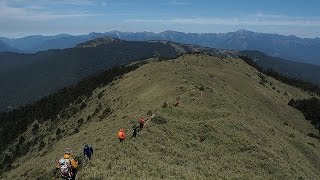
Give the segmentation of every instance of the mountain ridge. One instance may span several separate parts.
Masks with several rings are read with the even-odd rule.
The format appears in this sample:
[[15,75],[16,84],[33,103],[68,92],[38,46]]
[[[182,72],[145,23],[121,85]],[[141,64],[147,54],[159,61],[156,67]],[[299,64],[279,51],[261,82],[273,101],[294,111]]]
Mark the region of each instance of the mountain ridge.
[[[131,32],[111,31],[103,33],[99,33],[93,32],[86,35],[79,35],[75,36],[65,35],[59,35],[69,37],[69,41],[67,39],[56,42],[57,44],[62,43],[68,44],[60,48],[73,47],[82,42],[105,36],[109,36],[129,41],[165,40],[173,41],[179,43],[192,44],[214,48],[241,50],[259,50],[269,55],[281,57],[292,61],[316,64],[320,65],[319,58],[320,60],[320,53],[317,51],[320,47],[320,38],[302,38],[295,36],[289,36],[274,34],[261,33],[244,30],[243,29],[234,32],[222,33],[187,33],[170,30],[158,33],[148,32]],[[27,51],[33,52],[50,48],[59,48],[59,45],[49,45],[52,39],[58,39],[54,36],[43,36],[40,38],[39,36],[37,41],[33,42],[28,42],[29,45]],[[23,41],[22,37],[17,39],[11,39],[9,45],[14,46],[13,45]],[[24,44],[17,46],[16,48],[24,50]],[[40,46],[47,43],[48,44],[45,48]],[[39,42],[39,39],[44,39],[47,38],[45,41]],[[15,41],[19,41],[16,43],[11,43]],[[23,39],[27,39],[32,37],[29,37]],[[32,44],[30,50],[30,44]]]
[[[200,54],[187,54],[171,60],[158,62],[157,57],[144,65],[113,80],[110,84],[99,86],[86,96],[81,96],[64,109],[52,120],[45,119],[32,123],[19,139],[22,143],[19,147],[15,144],[14,149],[23,152],[25,144],[34,143],[24,156],[15,160],[12,164],[11,170],[3,174],[0,178],[9,179],[48,179],[57,178],[54,172],[55,161],[62,156],[63,150],[67,147],[71,148],[77,157],[82,156],[82,148],[84,143],[90,143],[96,149],[91,161],[79,170],[79,178],[83,179],[98,178],[102,179],[111,178],[150,178],[181,179],[190,178],[195,179],[228,178],[253,179],[257,178],[272,179],[318,179],[320,175],[318,170],[320,153],[319,149],[320,145],[317,139],[307,136],[311,132],[317,132],[301,113],[288,105],[288,101],[293,97],[298,98],[306,98],[311,96],[307,93],[282,83],[270,77],[266,77],[240,59],[230,57],[223,59],[216,57]],[[155,114],[156,118],[152,118],[136,139],[131,138],[130,130],[140,117],[151,118],[150,114]],[[119,143],[116,137],[116,133],[121,126],[125,129],[128,137],[123,143]],[[267,84],[258,83],[263,79],[267,79]],[[177,98],[180,102],[178,106],[174,106]],[[40,164],[46,164],[46,166],[34,166]],[[108,76],[101,76],[101,81]]]
[[17,49],[13,47],[12,47],[4,42],[5,41],[0,40],[0,52],[21,52],[21,50]]

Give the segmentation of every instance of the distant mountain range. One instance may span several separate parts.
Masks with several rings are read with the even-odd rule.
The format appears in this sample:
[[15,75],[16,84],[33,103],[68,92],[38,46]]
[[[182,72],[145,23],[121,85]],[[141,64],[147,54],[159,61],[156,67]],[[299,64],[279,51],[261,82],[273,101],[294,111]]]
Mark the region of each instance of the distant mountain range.
[[7,51],[33,53],[50,49],[61,49],[73,47],[80,43],[100,37],[109,36],[129,41],[166,40],[181,43],[192,44],[214,48],[218,48],[240,50],[259,50],[269,55],[284,58],[293,61],[320,65],[320,38],[311,39],[309,38],[301,38],[294,36],[287,36],[272,34],[259,33],[243,30],[239,30],[239,31],[227,33],[204,33],[200,34],[196,33],[186,33],[174,31],[165,31],[160,33],[144,32],[128,32],[112,31],[104,33],[91,33],[87,35],[81,35],[75,36],[66,34],[62,34],[54,36],[30,36],[14,39],[4,38],[0,38],[0,40],[8,46],[15,49],[4,48],[0,46],[0,52]]
[[19,52],[21,51],[12,47],[0,40],[0,52]]

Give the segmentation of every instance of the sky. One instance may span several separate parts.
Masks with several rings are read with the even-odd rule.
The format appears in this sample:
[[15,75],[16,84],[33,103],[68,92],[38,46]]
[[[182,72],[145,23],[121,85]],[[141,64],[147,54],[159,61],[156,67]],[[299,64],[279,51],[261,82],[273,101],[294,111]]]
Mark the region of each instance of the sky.
[[168,30],[172,30],[184,32],[205,33],[224,33],[244,29],[257,32],[270,33],[275,33],[285,35],[294,35],[299,37],[308,38],[320,37],[320,0],[314,0],[206,0],[101,0],[0,0],[0,36],[9,37],[19,37],[38,34],[43,35],[52,35],[66,33],[75,35],[82,34],[87,34],[91,32],[105,32],[115,30],[131,32],[151,31],[156,33]]

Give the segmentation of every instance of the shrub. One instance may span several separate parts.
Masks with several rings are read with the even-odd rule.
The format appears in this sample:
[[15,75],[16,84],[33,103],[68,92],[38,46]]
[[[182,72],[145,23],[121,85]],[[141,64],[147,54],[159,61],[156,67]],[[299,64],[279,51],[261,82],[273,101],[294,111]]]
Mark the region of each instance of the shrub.
[[264,86],[265,86],[266,82],[262,80],[260,80],[259,83],[260,84]]
[[312,133],[308,133],[308,136],[311,137],[316,138],[314,139],[319,139],[320,141],[320,136],[318,136]]
[[56,134],[57,136],[61,134],[62,132],[62,131],[59,127],[56,131]]
[[204,91],[205,87],[204,89],[204,86],[200,86],[199,89],[200,91]]
[[208,136],[208,132],[212,131],[212,130],[209,125],[201,123],[198,125],[200,126],[197,133],[198,133],[199,141],[202,142],[206,140]]
[[103,92],[100,92],[98,95],[98,99],[101,99],[103,96]]
[[167,108],[168,107],[168,103],[166,102],[164,102],[162,106],[162,108]]
[[100,119],[104,119],[103,118],[108,116],[112,114],[112,111],[110,107],[107,107],[102,113],[99,117]]
[[78,123],[78,127],[82,126],[84,122],[84,120],[85,119],[81,118],[76,122]]
[[82,102],[80,106],[80,110],[84,109],[87,105],[85,102]]
[[79,132],[79,128],[78,127],[74,129],[73,134],[75,134]]
[[315,144],[313,143],[308,142],[309,145],[313,147],[315,147]]
[[261,73],[260,73],[257,75],[261,78],[260,79],[259,83],[264,86],[265,86],[266,82],[267,84],[267,80],[266,76],[265,76]]
[[39,145],[38,151],[39,149],[39,151],[43,149],[46,145],[47,144],[43,141],[41,141]]
[[100,112],[102,108],[101,102],[96,108],[94,112],[94,114],[96,114]]
[[152,118],[152,121],[157,124],[166,124],[168,122],[166,118],[161,115],[156,115],[156,116]]
[[33,126],[32,130],[32,134],[35,135],[38,133],[39,128],[39,124],[37,123],[36,122]]
[[18,142],[20,142],[17,144],[23,144],[24,143],[26,139],[22,136],[20,137]]

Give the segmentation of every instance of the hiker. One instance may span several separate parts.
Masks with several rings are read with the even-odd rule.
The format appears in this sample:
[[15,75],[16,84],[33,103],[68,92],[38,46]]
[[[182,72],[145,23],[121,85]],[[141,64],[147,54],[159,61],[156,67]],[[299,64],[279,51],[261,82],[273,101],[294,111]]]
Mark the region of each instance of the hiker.
[[139,129],[138,128],[140,127],[135,125],[131,128],[133,128],[133,136],[131,137],[136,137],[138,133]]
[[139,121],[140,129],[142,129],[144,127],[145,121],[143,117],[141,117]]
[[63,158],[60,159],[57,165],[57,169],[60,169],[60,173],[63,178],[73,180],[76,178],[77,172],[78,163],[73,157],[71,154],[71,150],[68,148],[67,148],[64,153]]
[[175,107],[179,106],[179,97],[178,99],[177,97],[176,102],[174,105]]
[[179,102],[177,101],[174,105],[175,107],[179,106]]
[[121,127],[118,133],[118,138],[120,142],[124,141],[126,137],[125,134],[123,127],[122,129]]
[[91,146],[87,144],[86,143],[83,150],[84,156],[85,157],[87,157],[90,161],[92,154],[93,156],[93,150],[92,146]]

